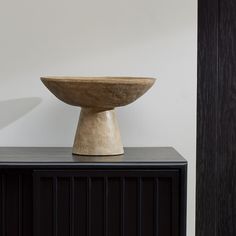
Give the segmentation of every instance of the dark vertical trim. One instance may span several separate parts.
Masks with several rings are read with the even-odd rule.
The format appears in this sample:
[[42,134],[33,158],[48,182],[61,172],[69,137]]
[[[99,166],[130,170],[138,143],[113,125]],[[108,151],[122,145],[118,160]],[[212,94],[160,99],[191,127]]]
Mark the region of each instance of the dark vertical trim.
[[138,194],[137,192],[138,198],[138,218],[137,223],[138,221],[137,228],[138,236],[141,236],[141,224],[142,220],[141,222],[142,210],[142,179],[140,176],[138,179]]
[[198,70],[197,93],[197,164],[196,162],[197,170],[196,179],[197,183],[196,196],[196,236],[204,236],[208,235],[215,236],[217,235],[216,225],[217,209],[216,211],[217,203],[217,139],[218,105],[218,80],[219,60],[218,56],[219,10],[219,0],[198,0]]
[[180,236],[185,236],[185,232],[183,231],[182,233],[181,230],[182,225],[180,214],[181,197],[180,182],[180,173],[176,173],[176,174],[172,176],[171,185],[171,216],[172,214],[171,223],[172,227],[171,228],[172,230],[171,235],[173,236],[177,236],[182,235]]
[[108,178],[106,177],[104,177],[104,236],[107,236],[108,234]]
[[57,230],[58,232],[58,227],[57,222],[58,222],[57,218],[57,214],[58,200],[58,181],[56,176],[54,176],[53,179],[53,235],[56,236],[58,235]]
[[87,236],[90,236],[91,234],[91,179],[89,176],[87,179]]
[[74,210],[75,206],[74,201],[75,201],[74,197],[75,193],[74,188],[74,178],[72,175],[70,178],[70,236],[74,236]]
[[35,172],[33,175],[33,219],[33,228],[34,236],[38,236],[40,232],[39,231],[39,212],[40,206],[39,189],[40,183],[39,183],[37,174]]
[[154,236],[159,236],[158,230],[159,224],[159,214],[158,216],[159,208],[159,201],[158,197],[159,193],[158,194],[159,190],[158,178],[154,178],[154,225],[153,223],[154,227]]
[[18,214],[18,230],[19,234],[17,235],[22,236],[23,236],[22,229],[22,218],[23,220],[22,207],[23,202],[22,199],[23,199],[22,196],[22,176],[23,175],[19,174],[18,179],[18,208],[19,206],[18,212],[19,216]]
[[186,236],[186,232],[187,210],[187,167],[188,169],[187,165],[186,165],[181,168],[180,177],[179,186],[180,184],[180,207],[180,235]]
[[6,234],[5,228],[6,222],[6,207],[5,209],[6,203],[6,178],[5,174],[2,174],[1,183],[2,181],[1,185],[2,183],[2,200],[1,205],[2,203],[2,235],[5,236]]
[[218,101],[218,136],[217,134],[218,139],[217,152],[218,156],[217,161],[217,178],[219,189],[218,187],[217,202],[217,231],[218,235],[236,235],[236,206],[235,202],[236,196],[236,123],[236,13],[236,0],[221,0],[219,3],[219,43],[218,47],[219,53],[219,72],[218,70],[219,78]]
[[123,176],[121,179],[121,236],[124,236],[124,224],[125,208],[125,179]]

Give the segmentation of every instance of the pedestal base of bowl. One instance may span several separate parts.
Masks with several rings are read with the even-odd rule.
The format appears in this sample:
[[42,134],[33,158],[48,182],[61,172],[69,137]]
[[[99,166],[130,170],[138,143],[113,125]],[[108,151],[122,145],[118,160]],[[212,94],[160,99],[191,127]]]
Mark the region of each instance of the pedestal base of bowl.
[[80,155],[92,156],[123,155],[124,151],[121,139],[118,123],[116,118],[115,109],[107,110],[103,110],[88,108],[82,108],[81,111],[78,125],[75,137],[73,148],[73,154]]

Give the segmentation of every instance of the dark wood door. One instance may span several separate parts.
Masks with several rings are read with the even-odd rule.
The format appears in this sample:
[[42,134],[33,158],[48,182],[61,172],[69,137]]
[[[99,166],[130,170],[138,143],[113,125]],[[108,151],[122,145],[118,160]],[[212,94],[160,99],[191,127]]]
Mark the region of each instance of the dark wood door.
[[185,216],[185,207],[181,206],[180,202],[180,174],[179,170],[171,170],[95,170],[91,171],[87,170],[73,171],[68,170],[56,171],[51,170],[47,171],[34,171],[34,202],[35,236],[63,236],[68,235],[75,236],[75,235],[86,236],[181,236],[185,235],[183,227],[181,229],[180,210]]
[[236,0],[198,0],[198,6],[199,13],[198,22],[198,91],[197,144],[197,197],[196,236],[236,236],[236,133]]

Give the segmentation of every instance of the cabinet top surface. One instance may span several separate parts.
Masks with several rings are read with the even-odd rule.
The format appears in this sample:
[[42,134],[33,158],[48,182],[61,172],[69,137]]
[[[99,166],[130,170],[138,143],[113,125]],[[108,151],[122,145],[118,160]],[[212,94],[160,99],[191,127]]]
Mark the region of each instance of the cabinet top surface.
[[174,148],[170,147],[133,147],[125,148],[125,154],[120,156],[92,156],[94,157],[72,155],[72,149],[64,147],[0,147],[0,166],[7,165],[9,166],[14,165],[23,165],[29,163],[36,165],[48,164],[57,165],[63,164],[68,165],[74,165],[78,166],[88,164],[86,165],[109,164],[113,165],[121,164],[125,165],[130,163],[131,164],[155,164],[168,163],[166,164],[175,163],[186,163],[186,161]]

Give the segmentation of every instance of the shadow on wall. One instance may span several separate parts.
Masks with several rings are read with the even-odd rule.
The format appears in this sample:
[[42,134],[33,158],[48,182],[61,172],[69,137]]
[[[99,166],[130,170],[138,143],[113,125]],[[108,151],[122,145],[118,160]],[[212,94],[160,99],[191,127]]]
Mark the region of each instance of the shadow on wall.
[[0,101],[0,130],[6,127],[22,117],[28,113],[32,110],[42,102],[42,99],[38,97],[28,97],[26,98],[21,98],[8,100],[4,101]]

